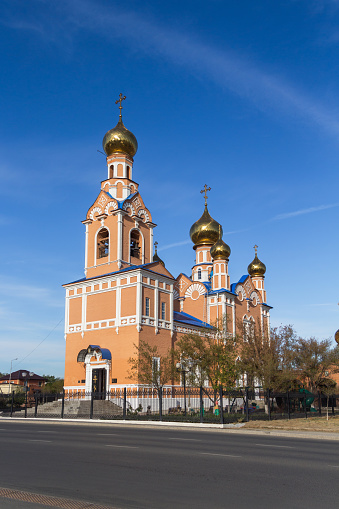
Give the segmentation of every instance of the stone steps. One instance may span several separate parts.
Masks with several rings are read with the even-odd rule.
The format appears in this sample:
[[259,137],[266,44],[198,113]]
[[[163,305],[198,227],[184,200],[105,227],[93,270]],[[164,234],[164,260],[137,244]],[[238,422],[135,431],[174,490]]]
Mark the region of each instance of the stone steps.
[[[116,404],[108,400],[93,400],[93,417],[109,416],[118,415],[122,415],[123,409]],[[64,402],[64,416],[89,416],[90,414],[91,400],[81,400],[67,401]],[[61,415],[62,401],[58,399],[58,401],[49,402],[38,406],[38,415]],[[30,408],[26,410],[28,415],[34,415],[36,409]]]

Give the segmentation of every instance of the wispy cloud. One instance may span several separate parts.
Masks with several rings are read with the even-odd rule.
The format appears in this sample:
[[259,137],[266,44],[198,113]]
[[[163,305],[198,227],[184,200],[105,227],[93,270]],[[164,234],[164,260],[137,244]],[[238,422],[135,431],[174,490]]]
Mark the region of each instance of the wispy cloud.
[[[55,8],[54,16],[51,15],[50,2],[38,2],[47,8],[48,15],[42,24],[39,8],[39,19],[18,20],[18,12],[14,13],[16,18],[2,21],[17,29],[34,31],[49,40],[61,40],[84,31],[91,32],[112,42],[119,38],[130,47],[132,51],[145,53],[155,58],[165,58],[173,64],[181,67],[200,78],[211,81],[222,88],[249,100],[261,109],[279,111],[283,116],[287,113],[293,116],[297,115],[319,126],[338,138],[339,132],[339,119],[333,112],[311,97],[307,98],[306,90],[300,90],[279,76],[254,64],[250,60],[230,49],[220,49],[202,41],[194,34],[173,29],[172,27],[160,24],[158,20],[146,17],[134,11],[123,10],[118,2],[105,3],[105,9],[98,8],[98,3],[90,0],[60,0]],[[60,37],[56,37],[57,30]]]
[[[181,241],[174,243],[162,246],[161,248],[158,248],[158,252],[166,250],[171,248],[180,246],[185,245],[192,244],[192,241],[190,240],[184,240],[186,241]],[[240,230],[232,231],[223,233],[223,237],[229,235],[240,233],[247,231],[249,230],[247,229],[242,229]]]
[[184,240],[186,241],[182,241],[166,245],[163,246],[158,249],[158,252],[166,250],[171,248],[180,246],[190,244],[193,242],[190,240]]
[[279,214],[272,218],[271,221],[281,220],[290,218],[295,217],[301,215],[312,213],[332,208],[337,207],[339,206],[339,202],[334,204],[322,205],[316,207],[312,207],[305,209],[301,209],[299,210],[286,213]]
[[8,281],[6,282],[5,278],[6,277],[2,276],[2,282],[0,288],[0,295],[2,298],[6,298],[6,302],[10,298],[14,298],[18,300],[25,300],[29,302],[34,301],[41,302],[45,305],[53,307],[63,307],[63,301],[56,298],[52,295],[50,289],[46,288],[39,287],[32,285],[24,284]]
[[337,305],[338,304],[333,302],[331,303],[310,303],[309,305],[313,307],[333,307]]

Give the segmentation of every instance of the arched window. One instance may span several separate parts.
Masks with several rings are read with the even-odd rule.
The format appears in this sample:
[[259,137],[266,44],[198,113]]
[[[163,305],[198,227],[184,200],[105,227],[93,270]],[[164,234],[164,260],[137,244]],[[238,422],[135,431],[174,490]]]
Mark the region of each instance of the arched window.
[[137,230],[132,230],[131,234],[130,249],[130,256],[135,258],[142,259],[142,239],[139,231]]
[[199,268],[198,271],[198,279],[201,280],[202,272],[201,273],[201,268]]
[[130,166],[127,166],[126,171],[127,169],[126,174],[127,179],[129,179],[130,181],[131,177],[130,170]]
[[109,174],[109,178],[112,179],[114,175],[114,166],[112,165],[110,165]]
[[99,232],[97,236],[97,259],[104,258],[108,256],[109,252],[109,234],[108,229],[104,228],[99,231]]

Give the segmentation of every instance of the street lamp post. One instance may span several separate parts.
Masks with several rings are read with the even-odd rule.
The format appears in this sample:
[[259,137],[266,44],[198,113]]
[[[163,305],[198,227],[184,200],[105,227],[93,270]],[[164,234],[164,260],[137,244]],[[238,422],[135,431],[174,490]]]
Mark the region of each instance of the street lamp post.
[[13,361],[15,361],[19,359],[17,358],[11,360],[10,369],[9,384],[9,393],[11,390],[11,386],[12,370],[12,365]]
[[[25,418],[27,418],[27,412],[28,394],[29,389],[28,384],[29,378],[25,378],[25,389],[26,393],[25,400]],[[24,372],[26,371],[22,372],[22,376],[25,377],[26,377],[28,374],[30,378],[34,373],[32,372],[27,373],[28,372]]]

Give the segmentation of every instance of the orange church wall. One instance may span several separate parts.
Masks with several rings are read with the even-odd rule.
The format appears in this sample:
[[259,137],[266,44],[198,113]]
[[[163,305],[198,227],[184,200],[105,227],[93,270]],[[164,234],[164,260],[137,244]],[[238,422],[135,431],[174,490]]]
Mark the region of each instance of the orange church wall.
[[136,313],[136,287],[130,287],[126,288],[122,288],[121,291],[121,317],[126,316],[135,315]]
[[82,297],[77,297],[79,298],[73,298],[69,300],[69,323],[72,324],[76,324],[81,323],[82,317]]
[[142,306],[142,314],[145,315],[146,315],[146,303],[145,301],[147,296],[150,300],[150,304],[149,309],[150,313],[150,317],[154,317],[154,290],[150,288],[147,288],[143,287],[143,291],[142,293],[143,297]]
[[116,292],[117,291],[113,290],[86,296],[87,298],[86,321],[89,322],[103,320],[116,317]]
[[170,312],[169,314],[170,308],[170,295],[166,293],[162,292],[159,292],[159,306],[158,313],[159,319],[163,319],[161,317],[162,307],[162,303],[165,303],[165,320],[168,321],[170,320]]
[[184,301],[183,310],[184,312],[194,316],[202,320],[207,320],[207,305],[206,300],[204,296],[200,296],[198,300],[193,300],[190,298],[185,298]]
[[80,333],[76,333],[67,335],[66,342],[66,349],[65,372],[65,386],[75,386],[79,385],[78,380],[85,379],[85,371],[82,364],[77,363],[77,357],[80,350],[87,347],[88,344],[85,345]]

